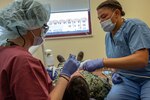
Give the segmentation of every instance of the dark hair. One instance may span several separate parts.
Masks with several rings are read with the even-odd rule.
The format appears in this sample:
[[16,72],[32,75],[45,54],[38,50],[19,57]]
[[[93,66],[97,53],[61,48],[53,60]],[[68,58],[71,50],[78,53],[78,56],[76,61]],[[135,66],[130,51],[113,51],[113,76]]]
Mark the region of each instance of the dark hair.
[[100,8],[106,7],[110,8],[114,10],[115,9],[119,9],[121,13],[121,16],[124,16],[125,14],[125,13],[122,8],[121,4],[116,0],[107,0],[103,2],[97,7],[97,10],[102,9]]
[[89,91],[89,87],[86,81],[83,77],[79,76],[73,76],[70,81],[65,91],[63,98],[63,100],[89,100],[90,96]]

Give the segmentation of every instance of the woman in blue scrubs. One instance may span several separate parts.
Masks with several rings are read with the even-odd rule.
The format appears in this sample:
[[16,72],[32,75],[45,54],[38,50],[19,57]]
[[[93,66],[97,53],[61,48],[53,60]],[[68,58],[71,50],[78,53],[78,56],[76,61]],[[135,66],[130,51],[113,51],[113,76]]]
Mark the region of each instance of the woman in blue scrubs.
[[105,100],[150,100],[150,61],[149,57],[150,43],[150,30],[148,26],[145,23],[138,19],[125,19],[121,16],[124,16],[125,14],[120,3],[118,1],[114,0],[107,0],[103,2],[97,7],[97,12],[98,16],[101,26],[106,33],[105,41],[107,58],[102,58],[91,60],[86,61],[80,68],[88,71],[91,72],[97,69],[105,67],[108,68],[112,68],[116,69],[116,71],[113,75],[112,77],[112,81],[114,84],[112,88],[107,97]]

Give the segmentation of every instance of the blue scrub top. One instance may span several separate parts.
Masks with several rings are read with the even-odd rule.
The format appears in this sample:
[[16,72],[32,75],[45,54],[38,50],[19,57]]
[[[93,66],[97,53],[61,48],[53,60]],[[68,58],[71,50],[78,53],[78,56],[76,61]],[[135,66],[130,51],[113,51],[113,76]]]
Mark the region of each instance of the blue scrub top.
[[[150,28],[143,22],[137,19],[126,19],[120,28],[112,38],[112,33],[106,33],[105,41],[106,47],[106,53],[108,58],[116,58],[128,56],[132,54],[138,50],[142,49],[143,48],[148,48],[146,49],[150,50]],[[150,59],[148,64],[145,68],[132,70],[118,70],[119,73],[126,76],[126,77],[130,78],[132,77],[133,79],[133,76],[127,75],[125,73],[136,75],[143,76],[149,76],[150,78]],[[150,58],[150,56],[148,57]]]

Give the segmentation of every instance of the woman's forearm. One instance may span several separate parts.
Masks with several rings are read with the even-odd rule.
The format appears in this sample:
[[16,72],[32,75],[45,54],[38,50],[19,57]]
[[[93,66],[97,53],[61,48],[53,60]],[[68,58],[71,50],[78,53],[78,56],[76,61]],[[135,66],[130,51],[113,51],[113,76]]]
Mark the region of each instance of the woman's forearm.
[[146,49],[138,51],[133,54],[129,56],[118,58],[110,58],[104,59],[104,66],[106,67],[120,69],[134,70],[135,69],[143,68],[148,64],[148,60],[149,56],[148,51],[149,50]]
[[49,95],[49,96],[51,99],[52,100],[62,100],[65,90],[69,81],[68,80],[70,79],[68,77],[64,76],[65,77],[68,79],[67,81],[65,78],[61,77],[59,77],[59,79],[55,87],[51,92]]

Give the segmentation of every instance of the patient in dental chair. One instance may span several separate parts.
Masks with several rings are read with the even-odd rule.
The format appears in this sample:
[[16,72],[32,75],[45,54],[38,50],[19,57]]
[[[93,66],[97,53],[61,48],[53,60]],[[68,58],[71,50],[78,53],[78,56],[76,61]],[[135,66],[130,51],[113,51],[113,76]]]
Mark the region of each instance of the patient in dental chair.
[[[104,100],[104,99],[107,95],[111,88],[111,84],[108,82],[108,78],[98,71],[98,75],[97,72],[91,73],[86,71],[80,70],[79,70],[73,74],[71,79],[65,92],[63,100]],[[80,53],[79,51],[78,57],[77,55],[78,60],[82,61],[83,60],[82,52]],[[57,78],[52,82],[55,84],[57,80]],[[61,56],[59,57],[64,59],[63,61],[65,61],[65,60],[64,57]],[[92,98],[94,99],[89,99]],[[81,57],[82,59],[80,59]]]
[[106,78],[103,77],[103,78],[99,76],[98,76],[86,71],[81,71],[83,70],[79,71],[78,71],[74,74],[73,75],[73,76],[77,76],[81,75],[86,81],[88,83],[90,95],[90,98],[93,98],[97,100],[104,100],[104,99],[107,95],[111,88],[111,83],[110,85]]
[[[64,99],[62,100],[104,100],[104,99],[107,95],[111,88],[111,84],[109,84],[109,82],[105,79],[107,78],[102,78],[98,76],[86,71],[81,70],[76,72],[72,75],[72,76],[66,90],[64,95]],[[57,78],[55,81],[56,82]],[[94,99],[91,99],[92,98]]]

